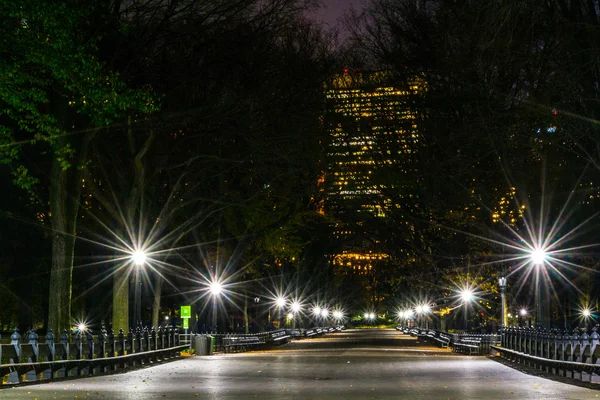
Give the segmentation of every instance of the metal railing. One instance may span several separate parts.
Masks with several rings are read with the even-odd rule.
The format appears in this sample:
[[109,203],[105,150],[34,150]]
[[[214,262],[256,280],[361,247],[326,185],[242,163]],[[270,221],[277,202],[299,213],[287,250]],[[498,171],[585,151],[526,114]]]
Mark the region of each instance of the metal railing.
[[170,328],[148,329],[136,329],[126,334],[121,330],[117,335],[101,330],[98,335],[93,335],[89,329],[83,335],[79,332],[70,336],[66,330],[60,335],[59,343],[55,343],[52,330],[46,335],[44,343],[40,343],[40,338],[33,329],[22,338],[16,329],[11,336],[11,344],[0,344],[0,375],[2,385],[12,385],[20,383],[76,376],[97,374],[170,360],[179,357],[180,351],[189,346],[180,344],[178,330]]
[[563,331],[528,328],[511,327],[503,330],[502,337],[502,342],[500,346],[492,346],[493,350],[498,351],[503,358],[511,362],[524,365],[539,370],[569,378],[590,382],[600,382],[600,337],[597,326],[589,330],[576,328],[571,333],[567,330]]
[[493,346],[501,343],[501,335],[497,334],[463,333],[458,334],[445,332],[440,330],[415,327],[400,326],[396,328],[401,331],[423,339],[443,347],[450,346],[454,352],[461,353],[475,354],[482,355],[489,354]]

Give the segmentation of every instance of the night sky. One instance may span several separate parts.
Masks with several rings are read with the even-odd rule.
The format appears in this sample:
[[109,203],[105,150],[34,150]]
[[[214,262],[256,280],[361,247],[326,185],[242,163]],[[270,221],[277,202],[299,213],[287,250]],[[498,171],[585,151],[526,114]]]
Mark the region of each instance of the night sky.
[[359,4],[359,0],[322,0],[323,8],[317,11],[313,16],[316,20],[321,21],[328,26],[333,27],[337,24],[339,18],[343,16],[344,12],[352,6],[356,6]]

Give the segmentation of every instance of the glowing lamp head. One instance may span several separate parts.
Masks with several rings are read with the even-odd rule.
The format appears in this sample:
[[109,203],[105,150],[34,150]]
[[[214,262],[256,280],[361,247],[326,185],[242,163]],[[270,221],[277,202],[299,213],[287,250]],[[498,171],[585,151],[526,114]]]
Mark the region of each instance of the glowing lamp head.
[[131,254],[131,259],[136,266],[141,266],[145,264],[147,257],[146,253],[144,251],[138,250]]
[[364,319],[368,319],[369,317],[369,313],[366,313],[363,315]]
[[292,302],[291,308],[294,313],[298,313],[301,309],[301,307],[299,303],[298,302],[294,302],[293,304]]
[[422,309],[424,313],[428,313],[430,310],[430,306],[428,305],[424,305],[423,304]]
[[582,315],[586,318],[591,316],[591,311],[589,309],[585,309],[582,311]]
[[292,313],[288,313],[287,315],[287,319],[290,320],[292,320],[294,318],[294,314]]
[[530,252],[530,258],[533,264],[536,265],[543,265],[546,259],[546,254],[544,250],[540,248],[539,248]]
[[370,313],[369,315],[369,319],[374,319],[375,318],[375,314],[374,313]]
[[286,302],[285,298],[281,297],[278,297],[276,300],[276,305],[279,307],[284,307],[286,303]]
[[463,289],[465,290],[461,291],[461,297],[464,302],[467,302],[472,300],[474,296],[473,295],[473,291],[469,289]]
[[420,314],[421,313],[423,312],[423,306],[420,305],[415,308],[416,312]]
[[321,316],[325,318],[328,317],[329,313],[330,312],[326,309],[322,309],[321,312]]
[[210,291],[213,296],[217,296],[221,294],[222,292],[222,285],[218,282],[212,282],[210,285]]
[[87,328],[85,324],[83,323],[79,323],[81,324],[78,324],[77,328],[80,332],[84,332]]
[[521,309],[519,313],[520,313],[521,316],[525,316],[527,315],[527,311],[524,307],[523,309]]
[[321,314],[321,308],[317,306],[313,308],[313,314],[318,316],[319,315]]
[[339,311],[334,311],[333,316],[337,319],[341,319],[343,316],[343,314]]

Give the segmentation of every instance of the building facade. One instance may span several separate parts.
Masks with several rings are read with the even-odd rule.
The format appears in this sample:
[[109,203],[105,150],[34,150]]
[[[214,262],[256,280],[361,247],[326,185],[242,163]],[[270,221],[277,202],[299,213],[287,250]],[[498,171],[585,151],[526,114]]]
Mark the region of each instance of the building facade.
[[372,240],[370,230],[377,229],[393,209],[407,206],[399,203],[398,199],[413,197],[410,189],[414,184],[415,171],[418,167],[417,157],[422,141],[419,131],[419,117],[415,111],[415,104],[425,89],[423,79],[413,79],[401,88],[389,84],[390,74],[383,72],[345,72],[336,77],[326,89],[326,113],[324,120],[328,135],[327,156],[327,168],[322,184],[324,195],[323,212],[332,216],[336,221],[335,234],[340,244],[340,251],[332,256],[332,261],[342,273],[369,273],[378,262],[386,260],[388,256],[377,248],[377,240]]

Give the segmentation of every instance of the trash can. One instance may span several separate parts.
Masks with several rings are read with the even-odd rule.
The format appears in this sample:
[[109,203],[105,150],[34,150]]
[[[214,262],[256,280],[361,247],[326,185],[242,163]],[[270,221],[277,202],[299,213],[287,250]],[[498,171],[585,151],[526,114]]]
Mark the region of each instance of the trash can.
[[207,341],[206,336],[202,335],[196,335],[194,339],[194,347],[196,351],[196,355],[207,355]]
[[213,355],[215,343],[215,337],[210,335],[206,335],[206,343],[207,355]]

